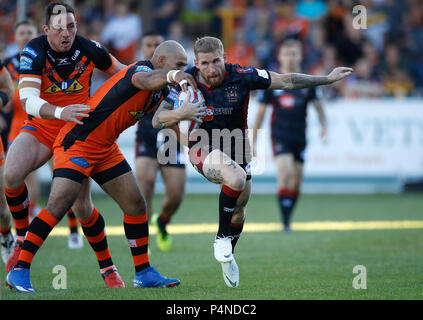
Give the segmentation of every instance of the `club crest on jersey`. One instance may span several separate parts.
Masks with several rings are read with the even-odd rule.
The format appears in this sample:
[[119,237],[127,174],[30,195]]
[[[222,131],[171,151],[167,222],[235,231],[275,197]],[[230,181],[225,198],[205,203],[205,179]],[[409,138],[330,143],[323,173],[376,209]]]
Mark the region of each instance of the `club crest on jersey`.
[[56,69],[55,71],[54,67],[46,67],[45,70],[45,74],[50,77],[53,76],[54,76],[55,72],[56,74]]
[[239,73],[252,73],[254,69],[251,67],[239,67],[235,70]]
[[77,63],[75,67],[75,71],[76,69],[79,73],[83,73],[86,69],[87,68],[85,64],[84,63],[80,61],[80,62]]
[[71,94],[79,92],[83,90],[84,88],[81,84],[81,83],[74,79],[71,79],[66,81],[60,82],[56,82],[51,85],[45,90],[44,89],[44,93],[53,93],[62,92],[66,94]]
[[238,95],[236,89],[234,87],[230,87],[226,89],[226,97],[228,101],[234,103],[238,102]]
[[145,113],[142,111],[129,111],[129,114],[137,120],[139,120],[143,117]]

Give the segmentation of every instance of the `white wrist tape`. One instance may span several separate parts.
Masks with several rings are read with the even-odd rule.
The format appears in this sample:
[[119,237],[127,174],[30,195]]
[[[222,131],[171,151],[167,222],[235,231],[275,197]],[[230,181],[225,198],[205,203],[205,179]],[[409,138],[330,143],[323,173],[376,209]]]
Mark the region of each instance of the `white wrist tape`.
[[171,83],[175,82],[175,77],[178,72],[180,72],[180,70],[172,70],[167,73],[167,82],[171,84]]
[[62,119],[60,118],[62,111],[63,113],[64,107],[56,107],[54,114],[55,118],[58,119]]

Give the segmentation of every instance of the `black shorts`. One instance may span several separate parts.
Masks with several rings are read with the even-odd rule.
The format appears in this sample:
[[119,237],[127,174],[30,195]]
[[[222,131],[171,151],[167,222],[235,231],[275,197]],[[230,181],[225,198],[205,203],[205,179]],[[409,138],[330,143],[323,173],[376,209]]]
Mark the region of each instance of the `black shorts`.
[[[189,159],[195,170],[205,177],[205,175],[203,171],[203,165],[204,161],[208,154],[212,152],[216,148],[212,146],[207,146],[206,150],[203,149],[199,147],[195,146],[194,147],[195,143],[190,143],[189,154]],[[241,167],[246,173],[247,174],[246,181],[251,180],[252,176],[251,176],[249,163],[245,161],[245,162],[237,164],[241,166]],[[233,158],[235,157],[230,157]]]
[[[145,130],[138,128],[136,138],[136,148],[135,153],[137,158],[140,157],[145,157],[152,158],[158,160],[158,152],[162,152],[159,150],[160,146],[169,141],[168,137],[161,141],[158,140],[159,132],[160,131],[153,128],[145,128]],[[181,168],[186,168],[182,158],[182,147],[177,141],[173,141],[176,143],[176,149],[170,153],[168,152],[164,154],[169,160],[165,163],[159,163],[160,165],[165,166]]]
[[273,152],[275,157],[281,154],[293,154],[295,161],[302,163],[304,163],[305,157],[306,140],[299,140],[286,138],[279,136],[277,137],[272,135],[272,146]]

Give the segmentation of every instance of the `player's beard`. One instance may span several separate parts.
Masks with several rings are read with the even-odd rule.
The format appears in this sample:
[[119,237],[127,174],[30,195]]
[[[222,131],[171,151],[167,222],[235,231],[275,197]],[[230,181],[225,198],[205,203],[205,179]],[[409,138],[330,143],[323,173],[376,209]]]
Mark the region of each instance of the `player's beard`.
[[206,77],[205,78],[207,82],[207,84],[211,87],[216,87],[220,85],[223,81],[224,80],[225,70],[215,70],[217,71],[213,74]]

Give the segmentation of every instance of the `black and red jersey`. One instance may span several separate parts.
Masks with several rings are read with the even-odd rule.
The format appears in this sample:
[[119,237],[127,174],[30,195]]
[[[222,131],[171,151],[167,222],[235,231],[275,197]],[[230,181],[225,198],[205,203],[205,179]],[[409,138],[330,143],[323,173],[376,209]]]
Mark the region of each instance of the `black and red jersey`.
[[318,90],[316,87],[308,88],[293,90],[267,90],[259,92],[258,101],[273,107],[271,122],[271,131],[273,137],[282,137],[291,138],[297,140],[305,141],[306,135],[306,129],[307,107],[310,102],[318,98]]

